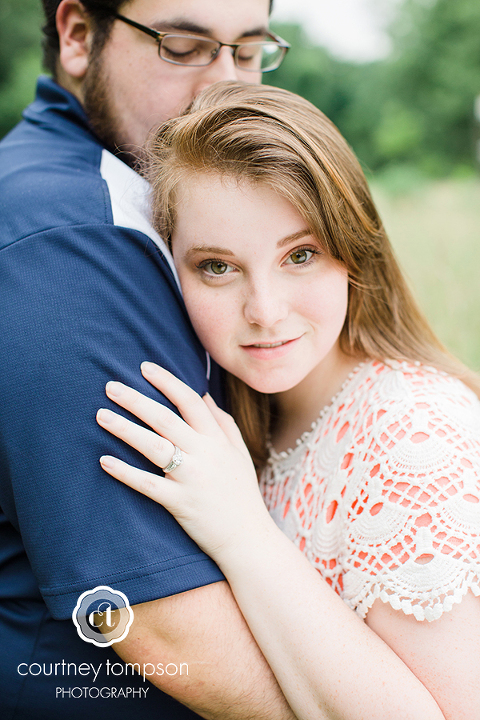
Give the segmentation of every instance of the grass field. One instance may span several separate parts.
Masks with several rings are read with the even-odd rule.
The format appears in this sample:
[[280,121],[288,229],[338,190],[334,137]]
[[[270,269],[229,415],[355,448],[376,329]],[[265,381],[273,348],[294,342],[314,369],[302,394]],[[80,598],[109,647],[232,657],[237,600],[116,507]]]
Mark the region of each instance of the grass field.
[[372,182],[374,197],[395,250],[416,297],[438,336],[449,349],[473,369],[480,371],[480,179],[440,181],[426,184],[416,183],[415,188],[406,193],[394,193],[384,184]]

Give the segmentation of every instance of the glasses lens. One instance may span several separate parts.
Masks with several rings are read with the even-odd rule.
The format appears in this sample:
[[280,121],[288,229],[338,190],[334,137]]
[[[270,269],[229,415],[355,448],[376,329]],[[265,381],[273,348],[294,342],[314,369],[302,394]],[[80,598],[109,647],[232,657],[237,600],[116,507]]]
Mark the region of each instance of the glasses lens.
[[162,40],[160,46],[160,57],[165,60],[171,63],[194,66],[201,66],[208,65],[218,52],[219,47],[219,43],[206,39],[185,35],[166,35]]
[[[194,36],[184,35],[169,35],[163,37],[159,47],[159,53],[161,58],[171,63],[196,67],[209,65],[217,55],[221,45],[216,41]],[[255,43],[250,42],[237,46],[235,53],[235,64],[242,70],[253,72],[265,72],[276,69],[280,65],[285,54],[285,49],[274,42]]]
[[236,54],[236,63],[239,68],[243,70],[255,72],[267,72],[275,69],[280,65],[285,53],[285,49],[272,41],[267,43],[247,43],[243,45],[239,45]]

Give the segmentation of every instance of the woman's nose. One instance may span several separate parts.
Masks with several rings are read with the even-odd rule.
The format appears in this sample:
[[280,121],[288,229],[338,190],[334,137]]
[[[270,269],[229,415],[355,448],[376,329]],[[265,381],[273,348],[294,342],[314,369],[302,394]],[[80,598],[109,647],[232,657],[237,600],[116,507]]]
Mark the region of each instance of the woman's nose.
[[265,328],[273,326],[280,321],[286,318],[288,314],[288,301],[282,288],[264,284],[265,285],[250,288],[246,299],[244,312],[246,320],[250,324],[254,324]]

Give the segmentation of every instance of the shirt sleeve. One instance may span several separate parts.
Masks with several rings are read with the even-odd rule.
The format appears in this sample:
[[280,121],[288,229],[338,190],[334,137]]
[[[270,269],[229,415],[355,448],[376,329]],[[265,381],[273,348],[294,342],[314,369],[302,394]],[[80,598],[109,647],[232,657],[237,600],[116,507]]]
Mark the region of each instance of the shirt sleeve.
[[108,476],[98,465],[101,454],[113,454],[134,465],[153,471],[159,470],[134,451],[98,427],[94,418],[99,407],[119,408],[108,401],[104,391],[107,380],[119,380],[168,405],[168,401],[140,377],[139,364],[148,359],[166,367],[202,394],[207,391],[206,356],[195,336],[168,264],[155,246],[140,232],[104,225],[85,225],[49,230],[13,243],[1,251],[0,280],[2,291],[0,366],[0,462],[5,470],[0,480],[0,505],[15,528],[19,530],[40,590],[54,618],[68,619],[80,593],[99,585],[109,585],[124,592],[133,605],[221,580],[224,576],[163,508]]
[[384,397],[370,409],[356,435],[357,476],[346,499],[344,573],[344,600],[364,618],[377,597],[419,620],[435,620],[461,600],[468,590],[480,596],[480,415],[478,399],[459,380],[437,373],[416,385],[398,372],[390,398]]

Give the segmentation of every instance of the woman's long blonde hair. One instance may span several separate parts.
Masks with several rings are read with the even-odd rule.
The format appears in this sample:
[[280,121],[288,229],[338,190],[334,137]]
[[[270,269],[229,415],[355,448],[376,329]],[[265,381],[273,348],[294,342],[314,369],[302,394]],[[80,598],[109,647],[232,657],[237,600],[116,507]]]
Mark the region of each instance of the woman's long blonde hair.
[[[270,187],[293,204],[327,252],[347,268],[349,276],[349,299],[346,319],[340,337],[341,348],[347,354],[371,359],[420,361],[458,377],[480,395],[480,382],[477,376],[448,353],[433,333],[407,287],[371,197],[365,177],[353,152],[335,127],[324,114],[306,100],[285,90],[267,86],[229,82],[216,84],[200,94],[183,115],[162,125],[152,138],[149,147],[147,175],[153,189],[154,223],[160,234],[169,242],[176,222],[176,189],[186,176],[196,172],[221,174]],[[266,458],[266,439],[271,421],[271,404],[268,397],[251,389],[231,375],[228,379],[231,411],[237,421],[257,465],[262,465]]]

